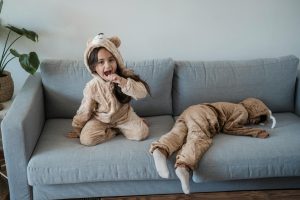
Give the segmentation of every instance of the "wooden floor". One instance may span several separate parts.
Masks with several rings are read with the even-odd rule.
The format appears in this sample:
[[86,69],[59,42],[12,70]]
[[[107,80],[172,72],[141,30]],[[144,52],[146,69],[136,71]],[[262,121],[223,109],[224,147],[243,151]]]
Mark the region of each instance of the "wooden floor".
[[0,200],[9,200],[9,199],[8,195],[9,197],[8,187],[6,179],[5,179],[1,177],[0,178]]
[[106,198],[101,198],[101,200],[300,200],[300,190],[266,190],[264,191],[250,191],[228,192],[224,192],[202,193],[196,193],[188,195],[181,194],[173,195],[164,195],[142,196],[128,197]]
[[[8,186],[7,181],[4,177],[0,176],[0,200],[8,200],[9,198]],[[4,169],[3,167],[2,169],[2,165],[4,164],[4,157],[2,149],[0,149],[0,167],[1,173]]]

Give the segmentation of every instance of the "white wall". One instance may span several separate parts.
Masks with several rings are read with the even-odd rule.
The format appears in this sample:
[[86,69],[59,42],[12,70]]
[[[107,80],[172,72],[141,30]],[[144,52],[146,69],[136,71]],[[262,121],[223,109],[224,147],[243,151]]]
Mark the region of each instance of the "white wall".
[[[29,41],[21,40],[16,46],[21,51],[33,50],[37,51],[41,59],[48,58],[54,58],[81,59],[87,39],[102,31],[107,35],[118,35],[122,40],[121,51],[125,59],[142,59],[171,57],[177,60],[212,60],[235,59],[248,59],[262,57],[273,57],[291,54],[300,57],[300,0],[294,0],[41,0],[5,0],[1,16],[2,23],[9,24],[34,30],[39,34],[39,42],[35,44]],[[17,92],[27,76],[19,67],[17,62],[12,62],[7,69],[13,73]],[[1,47],[3,48],[4,34],[0,33]]]

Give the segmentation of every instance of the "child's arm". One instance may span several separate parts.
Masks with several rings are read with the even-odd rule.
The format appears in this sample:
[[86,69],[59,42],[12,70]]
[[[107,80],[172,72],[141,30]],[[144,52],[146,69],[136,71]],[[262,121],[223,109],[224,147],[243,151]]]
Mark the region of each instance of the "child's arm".
[[77,135],[79,137],[81,130],[86,123],[91,117],[93,111],[96,105],[96,101],[92,98],[92,92],[91,92],[89,87],[86,87],[84,90],[84,96],[82,100],[81,104],[76,114],[73,118],[72,124],[73,130],[70,132],[69,132],[67,136],[71,138],[77,137],[75,136]]
[[148,93],[146,88],[144,84],[141,82],[136,81],[130,78],[124,79],[126,78],[121,77],[116,74],[111,74],[109,78],[111,81],[117,83],[121,89],[123,93],[134,98],[135,100],[140,99],[146,97]]
[[269,135],[266,130],[261,129],[257,128],[245,127],[244,124],[246,124],[248,116],[247,113],[240,111],[237,109],[228,120],[225,124],[223,128],[223,132],[228,134],[244,136],[249,136],[261,138],[265,138],[269,136]]

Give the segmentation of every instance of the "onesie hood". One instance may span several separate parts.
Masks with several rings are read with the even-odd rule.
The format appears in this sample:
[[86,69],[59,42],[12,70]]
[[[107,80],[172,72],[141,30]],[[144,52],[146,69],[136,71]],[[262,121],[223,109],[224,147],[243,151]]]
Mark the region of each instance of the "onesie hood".
[[124,70],[126,68],[122,57],[118,48],[120,46],[121,42],[122,41],[118,38],[120,37],[114,36],[109,38],[105,37],[103,33],[99,33],[99,34],[95,36],[95,37],[87,42],[87,46],[84,53],[84,61],[85,65],[90,73],[93,74],[88,63],[88,59],[90,55],[90,54],[95,48],[102,47],[106,48],[115,58],[120,69],[120,70]]
[[261,100],[254,98],[248,98],[239,103],[242,104],[244,106],[248,113],[248,120],[250,124],[254,124],[267,121],[267,120],[270,116],[270,112],[271,113],[269,109]]

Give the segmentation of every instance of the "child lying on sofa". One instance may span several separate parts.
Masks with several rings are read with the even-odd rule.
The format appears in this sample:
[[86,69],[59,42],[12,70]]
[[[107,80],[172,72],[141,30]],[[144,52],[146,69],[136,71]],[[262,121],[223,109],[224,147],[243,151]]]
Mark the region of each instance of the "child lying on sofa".
[[189,172],[195,169],[200,159],[212,144],[212,139],[217,133],[222,132],[227,134],[249,136],[261,138],[265,138],[269,136],[269,133],[265,130],[257,128],[247,127],[243,125],[257,124],[265,122],[270,118],[273,120],[272,128],[275,127],[276,121],[271,112],[265,104],[258,99],[252,98],[247,98],[238,104],[223,102],[199,104],[191,106],[184,111],[179,117],[170,132],[162,136],[159,140],[152,143],[151,146],[150,151],[153,155],[158,174],[163,178],[168,178],[169,176],[166,159],[176,151],[179,150],[176,157],[175,170],[176,174],[180,180],[183,192],[189,195]]

